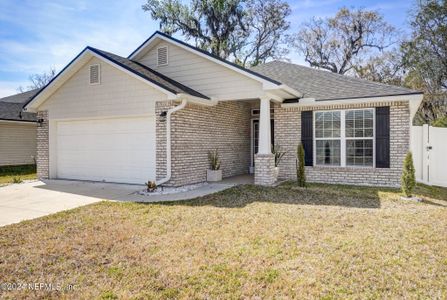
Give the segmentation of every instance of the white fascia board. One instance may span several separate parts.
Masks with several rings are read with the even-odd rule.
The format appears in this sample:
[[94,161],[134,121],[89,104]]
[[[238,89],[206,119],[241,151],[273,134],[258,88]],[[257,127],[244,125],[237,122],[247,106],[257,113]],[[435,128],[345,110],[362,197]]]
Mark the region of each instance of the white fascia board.
[[176,100],[183,101],[181,100],[186,100],[191,103],[207,106],[214,106],[218,104],[218,100],[212,99],[205,99],[187,94],[180,93],[179,95],[178,93]]
[[283,100],[285,100],[281,97],[272,93],[267,92],[266,94],[265,92],[265,96],[260,97],[263,98],[265,98],[263,97],[270,99],[270,100],[275,102],[276,103],[282,103]]
[[302,93],[284,84],[267,88],[263,87],[263,91],[270,94],[280,94],[276,96],[282,98],[281,102],[282,101],[286,99],[295,98],[300,98],[304,95]]
[[38,123],[35,121],[13,120],[8,120],[0,119],[0,124],[5,123],[12,123],[24,125],[30,125],[37,126]]
[[158,38],[164,41],[175,45],[185,50],[193,53],[203,58],[207,59],[234,71],[250,78],[263,84],[263,89],[272,89],[279,86],[272,82],[250,73],[233,66],[229,64],[214,58],[213,57],[200,52],[193,49],[166,37],[159,34],[156,34],[146,42],[140,49],[129,57],[129,59],[134,59],[141,53],[146,50],[151,43]]
[[284,90],[288,93],[294,96],[299,98],[303,96],[304,95],[300,92],[284,84],[281,84],[279,87],[279,88]]

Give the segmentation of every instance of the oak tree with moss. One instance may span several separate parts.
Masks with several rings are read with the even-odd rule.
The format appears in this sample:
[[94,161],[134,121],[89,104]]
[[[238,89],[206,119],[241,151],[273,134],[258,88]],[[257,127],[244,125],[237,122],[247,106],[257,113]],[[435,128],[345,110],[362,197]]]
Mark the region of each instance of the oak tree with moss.
[[195,42],[196,46],[213,54],[223,59],[227,59],[246,67],[253,66],[265,62],[269,59],[276,59],[284,57],[288,50],[285,46],[286,31],[289,29],[290,23],[286,18],[292,13],[289,4],[283,0],[192,0],[188,2],[179,0],[147,0],[146,4],[142,5],[143,10],[149,12],[154,20],[159,21],[160,30],[170,35],[177,33],[182,35],[184,39]]

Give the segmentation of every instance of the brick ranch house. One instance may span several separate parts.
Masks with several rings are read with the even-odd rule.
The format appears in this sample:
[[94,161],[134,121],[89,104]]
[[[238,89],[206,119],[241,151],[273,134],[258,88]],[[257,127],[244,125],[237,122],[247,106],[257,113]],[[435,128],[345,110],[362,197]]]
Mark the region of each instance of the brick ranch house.
[[422,99],[422,93],[413,90],[361,80],[280,61],[275,61],[250,69],[245,69],[162,33],[156,32],[126,58],[88,46],[64,68],[49,84],[29,100],[25,110],[38,113],[37,162],[39,178],[56,178],[142,184],[148,180],[155,180],[160,184],[176,186],[205,181],[208,167],[207,152],[217,148],[221,156],[223,176],[227,177],[254,172],[255,184],[270,185],[276,181],[271,144],[278,145],[287,152],[279,166],[279,179],[295,179],[296,147],[301,141],[305,147],[307,180],[314,182],[393,186],[399,185],[402,163],[409,148],[411,121]]

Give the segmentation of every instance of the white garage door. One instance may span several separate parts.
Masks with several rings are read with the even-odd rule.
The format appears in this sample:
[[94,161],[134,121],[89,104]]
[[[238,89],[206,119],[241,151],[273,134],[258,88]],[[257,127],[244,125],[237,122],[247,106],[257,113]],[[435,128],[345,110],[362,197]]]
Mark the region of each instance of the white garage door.
[[155,117],[136,117],[134,118],[124,118],[57,122],[57,144],[56,148],[57,178],[127,183],[136,183],[140,184],[155,179]]

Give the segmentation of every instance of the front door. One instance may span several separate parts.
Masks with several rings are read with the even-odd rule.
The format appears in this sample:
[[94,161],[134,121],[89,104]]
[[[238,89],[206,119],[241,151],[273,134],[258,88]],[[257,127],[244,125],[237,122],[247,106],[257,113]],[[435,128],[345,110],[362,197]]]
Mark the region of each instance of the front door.
[[[259,121],[260,120],[256,119],[252,121],[252,148],[251,154],[252,152],[251,166],[254,167],[254,155],[258,152],[259,136]],[[271,119],[271,144],[274,145],[274,121],[275,120]]]

